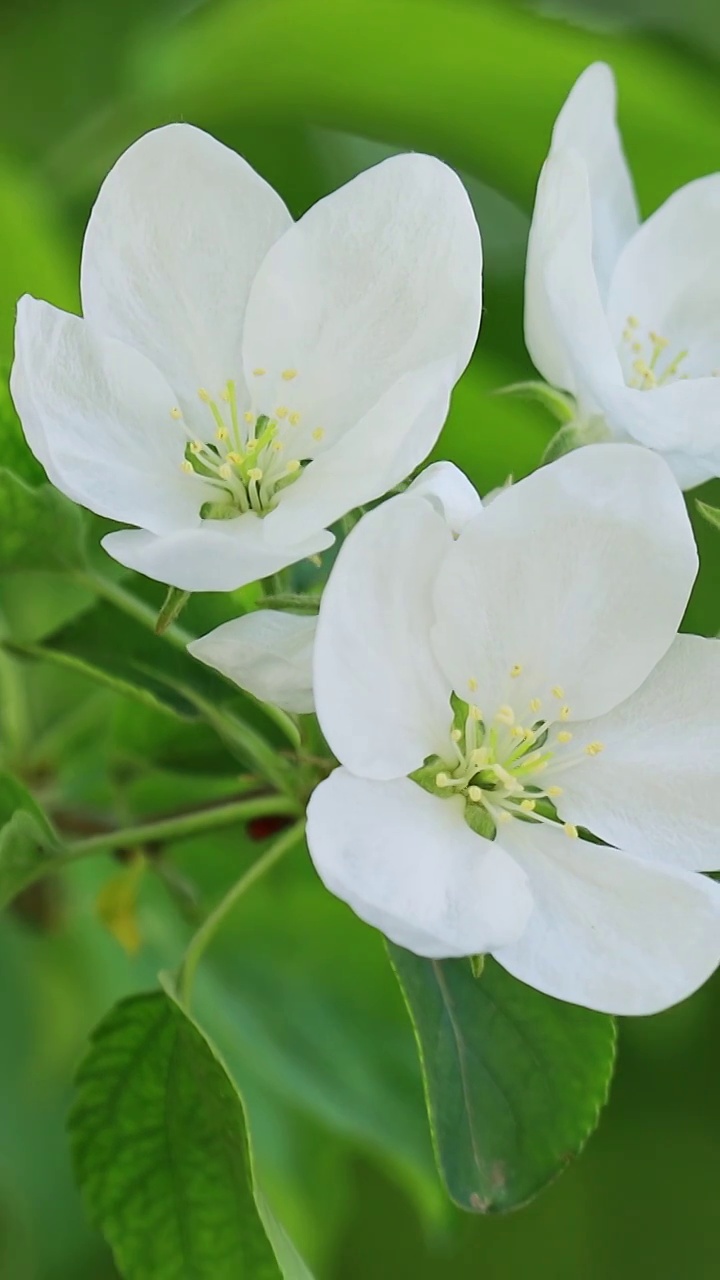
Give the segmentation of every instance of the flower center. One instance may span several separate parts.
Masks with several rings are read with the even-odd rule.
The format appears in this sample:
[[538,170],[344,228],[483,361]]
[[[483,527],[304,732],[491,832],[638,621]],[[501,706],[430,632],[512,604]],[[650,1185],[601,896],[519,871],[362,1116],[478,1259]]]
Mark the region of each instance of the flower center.
[[[184,421],[181,410],[174,406],[170,415],[181,427],[188,439],[181,468],[189,475],[196,476],[216,490],[217,497],[203,503],[200,512],[202,519],[231,519],[250,511],[262,517],[276,507],[281,491],[296,481],[325,433],[320,426],[309,432],[300,429],[301,414],[286,405],[279,405],[270,412],[257,412],[253,406],[240,412],[235,381],[229,380],[215,399],[204,387],[198,390],[198,399],[207,410],[214,429],[211,439],[197,439]],[[287,369],[281,375],[283,381],[291,383],[297,375],[297,370]],[[263,369],[255,369],[254,378],[261,378],[267,372]]]
[[[559,704],[543,717],[540,698],[531,698],[521,719],[509,704],[502,704],[491,717],[486,717],[476,704],[464,701],[455,694],[450,698],[453,714],[449,748],[446,758],[433,757],[410,777],[420,785],[441,797],[462,796],[466,803],[465,818],[472,828],[491,839],[499,825],[517,819],[560,826],[569,837],[576,837],[579,833],[574,825],[562,822],[557,813],[557,802],[563,794],[562,786],[547,783],[545,774],[552,763],[553,775],[603,751],[603,743],[591,742],[580,752],[568,750],[574,734],[563,726],[572,714],[561,687],[553,686],[552,695]],[[470,680],[470,692],[477,688],[477,681]],[[509,674],[517,674],[521,669],[518,664]]]
[[636,389],[648,390],[663,386],[673,381],[687,379],[690,375],[680,369],[690,353],[686,348],[674,355],[668,353],[669,341],[653,330],[643,330],[637,317],[629,315],[623,332],[621,355],[626,366],[626,375],[629,386]]

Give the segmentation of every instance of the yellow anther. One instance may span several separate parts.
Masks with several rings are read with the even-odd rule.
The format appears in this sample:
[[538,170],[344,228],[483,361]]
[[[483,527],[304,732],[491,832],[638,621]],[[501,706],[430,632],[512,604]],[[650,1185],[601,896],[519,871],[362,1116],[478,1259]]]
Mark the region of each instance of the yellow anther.
[[595,756],[601,753],[604,749],[604,744],[599,741],[593,741],[586,746],[585,750],[588,755]]
[[238,452],[232,451],[227,454],[227,462],[234,465],[238,465],[242,464],[243,458]]
[[190,475],[194,474],[194,468],[189,460],[185,459],[181,464],[181,468],[185,473]]
[[566,835],[571,838],[578,838],[578,830],[576,826],[570,823],[565,823],[563,826],[563,830]]
[[667,347],[669,340],[653,331],[649,331],[649,337],[654,346],[661,351]]
[[553,686],[551,691],[554,697],[561,700],[565,697],[564,690],[561,686],[557,685]]
[[256,467],[252,468],[248,471],[248,479],[254,482],[258,482],[262,480],[263,474],[262,470]]
[[471,785],[468,789],[467,795],[470,800],[475,803],[480,802],[483,798],[483,790],[479,787],[475,785]]
[[521,810],[525,812],[533,812],[536,807],[536,801],[532,799],[524,799],[520,805]]
[[294,369],[287,369],[282,372],[281,376],[284,381],[292,381],[297,375],[298,370]]
[[501,810],[497,816],[498,823],[506,824],[507,822],[511,821],[512,817],[510,813],[505,810]]
[[203,450],[203,443],[198,440],[193,440],[189,446],[191,452],[195,457],[201,454]]
[[442,788],[445,787],[452,786],[453,782],[446,772],[439,772],[435,779],[436,785]]
[[547,788],[547,795],[552,798],[556,798],[562,795],[563,791],[562,787],[554,785]]
[[211,398],[208,391],[204,388],[199,388],[197,393],[200,400],[204,403],[210,403]]
[[175,406],[170,411],[170,415],[173,419],[178,420],[182,418],[182,413],[179,407]]
[[639,354],[642,350],[642,344],[636,341],[631,344],[631,349],[635,354]]
[[468,681],[468,687],[471,692],[477,691],[478,686],[478,682],[476,678],[472,677]]
[[627,323],[630,328],[634,329],[639,327],[640,323],[639,319],[634,315],[629,315],[627,319]]
[[318,427],[312,431],[312,438],[316,441],[321,441],[325,435],[325,431],[322,427]]
[[253,376],[259,377],[264,376],[267,372],[266,368],[260,367],[256,367],[258,368],[253,369]]
[[289,411],[287,407],[282,405],[275,409],[275,415],[278,419],[282,419],[288,416]]
[[573,735],[570,731],[563,730],[558,733],[557,738],[558,743],[562,744],[566,744],[572,740]]
[[254,425],[256,421],[256,415],[250,411],[246,411],[243,416],[246,423],[250,425]]
[[286,471],[291,474],[295,473],[300,469],[301,465],[299,460],[294,459],[289,461],[286,465]]
[[254,437],[250,437],[246,443],[246,448],[247,452],[251,452],[255,450],[258,444],[258,440]]
[[513,709],[507,704],[503,704],[499,708],[495,715],[495,719],[509,726],[514,725],[515,717]]
[[299,424],[301,417],[300,412],[294,411],[288,414],[288,420],[291,425],[295,426]]
[[472,703],[469,707],[469,718],[475,721],[481,721],[483,717],[481,709],[477,706]]
[[488,750],[484,747],[480,747],[473,750],[470,756],[470,762],[473,767],[477,769],[483,768],[488,763]]
[[533,698],[529,704],[530,710],[535,713],[539,712],[541,708],[541,700],[538,698]]
[[570,717],[571,711],[570,707],[566,704],[561,707],[559,714],[560,720],[565,721]]
[[451,732],[451,740],[454,742],[459,742],[463,736],[461,730],[454,728]]
[[232,468],[229,464],[225,463],[219,467],[218,473],[222,479],[228,480],[232,478],[233,474]]
[[510,674],[511,678],[516,678],[520,676],[523,669],[521,664],[516,663],[511,667]]
[[[527,731],[520,725],[515,725],[511,730],[511,736],[519,740],[526,738]],[[535,735],[530,734],[531,737]]]
[[226,427],[218,427],[215,433],[216,439],[220,441],[225,441],[229,438],[229,434]]
[[275,440],[272,444],[272,448],[273,452],[278,453],[282,452],[284,450],[285,446],[283,442],[279,440]]

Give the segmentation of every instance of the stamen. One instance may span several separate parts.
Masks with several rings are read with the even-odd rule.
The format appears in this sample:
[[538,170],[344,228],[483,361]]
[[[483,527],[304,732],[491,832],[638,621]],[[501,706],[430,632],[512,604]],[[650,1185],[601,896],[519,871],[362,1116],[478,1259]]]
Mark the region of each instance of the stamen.
[[287,369],[282,372],[281,376],[284,381],[290,381],[294,379],[297,375],[298,371],[295,369]]
[[298,425],[301,419],[301,414],[296,411],[289,413],[288,418],[289,423],[294,426]]
[[526,812],[533,812],[536,807],[536,801],[529,798],[525,798],[520,804],[520,809]]
[[571,712],[570,708],[567,704],[562,706],[560,710],[559,715],[560,720],[565,721],[570,718]]
[[564,730],[557,733],[557,742],[564,745],[570,742],[573,738],[573,734],[568,731]]
[[256,415],[250,411],[246,411],[243,416],[245,421],[248,425],[254,426],[256,422]]
[[563,793],[563,788],[557,785],[553,785],[547,788],[547,795],[551,798],[555,798],[560,797]]
[[460,729],[454,728],[451,732],[451,738],[453,742],[459,742],[462,737],[462,733]]
[[588,755],[595,756],[601,753],[604,749],[604,743],[597,741],[593,741],[586,746],[585,750]]
[[300,460],[294,459],[289,461],[286,465],[286,471],[291,474],[296,473],[300,469],[301,465]]
[[178,420],[182,418],[182,413],[179,407],[175,406],[170,411],[170,415],[173,419]]
[[576,826],[570,823],[564,823],[563,826],[563,830],[565,834],[571,838],[578,838],[578,830]]
[[512,667],[510,671],[510,678],[516,678],[520,676],[523,669],[521,664],[516,663]]
[[256,367],[252,372],[254,377],[260,377],[264,376],[267,372],[266,368],[260,367]]
[[564,690],[560,685],[554,685],[551,690],[553,696],[559,700],[563,699],[565,695]]
[[282,419],[288,416],[289,411],[286,406],[280,405],[275,411],[275,415],[278,419]]
[[530,710],[535,713],[540,712],[542,704],[540,698],[533,698],[529,704]]
[[258,482],[262,480],[263,475],[263,471],[259,468],[255,467],[256,468],[251,468],[248,472],[248,477],[250,481]]
[[217,427],[215,434],[215,438],[219,441],[227,441],[229,438],[229,434],[226,427]]
[[468,798],[473,802],[477,803],[483,800],[483,789],[475,785],[471,785],[468,789]]
[[495,715],[495,719],[509,726],[513,724],[515,720],[514,710],[507,704],[502,704],[499,708]]
[[312,438],[316,441],[321,441],[325,435],[325,431],[322,427],[318,427],[312,431]]
[[478,682],[476,678],[472,677],[468,680],[468,686],[470,691],[473,692],[477,690],[478,686]]
[[186,459],[181,462],[181,468],[186,474],[193,475],[195,474],[192,464],[189,460]]

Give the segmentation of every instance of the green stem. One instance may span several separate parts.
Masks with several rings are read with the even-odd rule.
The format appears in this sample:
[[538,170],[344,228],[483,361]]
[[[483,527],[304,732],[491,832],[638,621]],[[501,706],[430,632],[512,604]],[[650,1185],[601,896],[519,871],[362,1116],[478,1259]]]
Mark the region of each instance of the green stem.
[[[78,575],[79,582],[151,631],[155,632],[158,614],[158,610],[137,597],[121,584],[91,570]],[[162,638],[178,649],[184,650],[189,642],[194,639],[193,635],[175,622],[164,630]]]
[[53,867],[57,867],[95,854],[147,844],[163,843],[170,840],[204,833],[257,817],[276,815],[297,816],[298,806],[284,796],[268,795],[255,797],[135,826],[102,833],[76,842],[67,847],[63,854],[53,859]]
[[306,820],[301,819],[271,843],[262,855],[227,892],[190,940],[178,973],[177,988],[181,1003],[187,1007],[189,1004],[195,972],[203,954],[229,913],[243,895],[285,855],[302,837]]

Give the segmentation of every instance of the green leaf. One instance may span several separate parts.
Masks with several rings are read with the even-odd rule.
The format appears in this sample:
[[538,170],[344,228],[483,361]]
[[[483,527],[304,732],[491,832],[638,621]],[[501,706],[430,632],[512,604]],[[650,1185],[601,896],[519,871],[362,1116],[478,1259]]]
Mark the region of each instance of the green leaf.
[[167,994],[159,992],[122,1000],[94,1031],[90,1050],[77,1076],[78,1095],[69,1121],[76,1174],[91,1215],[111,1246],[124,1280],[279,1280],[281,1273],[260,1218],[253,1194],[251,1162],[242,1102],[227,1072],[200,1030]]
[[517,981],[488,956],[481,977],[477,979],[467,961],[430,961],[388,943],[391,961],[401,984],[415,1028],[424,1073],[427,1101],[439,1169],[452,1199],[463,1209],[483,1213],[514,1209],[534,1196],[579,1152],[596,1125],[607,1096],[614,1061],[615,1037],[613,1019],[580,1007],[556,1001]]
[[61,852],[62,847],[45,816],[28,791],[10,774],[0,772],[0,909],[7,905],[21,890],[52,868],[54,857]]
[[720,529],[720,508],[717,508],[698,500],[696,504],[698,510],[707,521],[715,527]]
[[85,562],[83,524],[80,510],[49,485],[32,488],[3,467],[0,471],[0,508],[3,516],[0,525],[0,573],[10,573],[22,570],[58,570],[65,571],[81,568]]

